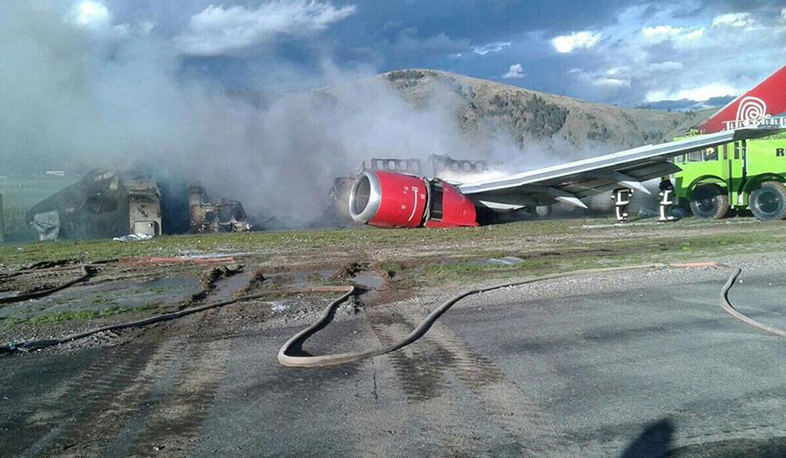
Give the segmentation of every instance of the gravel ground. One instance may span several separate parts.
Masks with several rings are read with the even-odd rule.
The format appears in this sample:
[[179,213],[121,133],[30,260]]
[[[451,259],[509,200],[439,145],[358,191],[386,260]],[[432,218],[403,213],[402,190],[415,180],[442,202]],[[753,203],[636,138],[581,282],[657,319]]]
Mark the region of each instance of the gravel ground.
[[[783,341],[733,319],[720,309],[719,293],[730,272],[726,267],[662,268],[575,276],[502,289],[460,300],[420,341],[398,352],[346,366],[303,370],[280,367],[275,353],[289,337],[317,319],[334,295],[286,295],[234,304],[166,323],[117,333],[110,332],[48,350],[0,358],[0,456],[522,456],[786,456],[786,403],[782,395],[786,387]],[[340,307],[333,323],[303,345],[312,354],[364,350],[400,339],[441,302],[466,289],[502,284],[506,279],[533,278],[528,269],[502,271],[502,276],[470,275],[415,287],[409,275],[385,276],[385,270],[367,263],[362,271],[376,287]],[[786,261],[782,244],[768,242],[739,247],[725,246],[668,257],[672,260],[716,261],[742,266],[743,273],[729,296],[743,314],[785,329]],[[112,294],[115,276],[133,298],[128,304],[147,304],[138,298],[148,294],[167,296],[159,311],[190,305],[204,267],[130,268],[108,265],[93,284],[83,285],[38,302],[19,304],[3,313],[12,318],[38,304],[43,314],[64,307],[69,297],[95,300]],[[253,290],[353,282],[355,277],[334,277],[345,265],[315,265],[309,272],[299,265],[273,272]],[[16,325],[13,337],[56,335],[158,311],[124,313],[95,319]],[[259,264],[249,264],[242,275],[218,279],[199,304],[227,298],[246,283]],[[594,242],[566,244],[559,236],[552,241],[564,253],[575,249],[593,258]],[[611,228],[603,236],[634,240],[637,229]],[[526,258],[520,251],[500,252]]]
[[[751,456],[781,456],[786,449],[783,341],[735,321],[719,308],[718,295],[729,269],[714,267],[652,270],[572,277],[505,289],[467,298],[445,315],[422,340],[396,353],[345,366],[306,370],[280,367],[275,358],[279,345],[317,316],[327,301],[304,297],[240,304],[115,336],[103,336],[91,344],[0,359],[0,456],[460,456]],[[374,347],[402,337],[440,301],[461,288],[456,287],[385,305],[346,304],[335,323],[307,342],[305,349],[315,354]],[[743,312],[786,328],[780,300],[786,293],[786,262],[774,255],[758,259],[743,256],[722,260],[743,266],[743,276],[730,295]]]

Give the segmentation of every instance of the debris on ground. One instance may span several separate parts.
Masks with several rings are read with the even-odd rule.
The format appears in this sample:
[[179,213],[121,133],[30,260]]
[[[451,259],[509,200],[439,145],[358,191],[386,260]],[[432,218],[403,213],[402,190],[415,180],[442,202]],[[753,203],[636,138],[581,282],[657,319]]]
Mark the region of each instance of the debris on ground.
[[285,311],[290,308],[289,307],[288,305],[278,302],[274,302],[272,306],[271,305],[271,310],[276,313]]
[[245,232],[251,230],[251,225],[240,201],[223,198],[216,202],[209,202],[204,188],[199,184],[177,185],[156,175],[156,173],[145,169],[131,168],[127,169],[96,169],[89,172],[79,181],[33,206],[26,214],[25,221],[37,234],[40,241],[73,240],[104,238],[122,241],[146,240],[151,237],[166,234],[223,232]]
[[243,266],[239,264],[228,264],[228,265],[213,267],[203,274],[200,284],[202,288],[199,292],[192,295],[190,302],[199,302],[204,300],[216,287],[216,282],[223,277],[230,277],[242,271]]
[[121,264],[134,265],[150,265],[176,263],[196,263],[201,264],[234,262],[235,258],[232,256],[208,257],[194,256],[169,256],[165,257],[159,256],[138,256],[136,257],[121,257],[117,259]]
[[68,258],[66,259],[55,260],[49,261],[50,260],[33,263],[25,266],[18,270],[31,270],[50,269],[55,267],[59,267],[75,265],[80,264],[80,260]]
[[142,233],[152,235],[160,235],[162,231],[161,193],[153,174],[137,170],[119,171],[96,169],[85,175],[81,180],[44,200],[31,208],[26,215],[26,221],[38,234],[40,242],[64,239],[82,239],[118,237],[122,234],[133,234]]
[[250,231],[251,227],[241,202],[234,200],[222,198],[217,202],[208,202],[205,189],[199,185],[190,185],[189,190],[189,207],[190,227],[192,233],[244,232]]
[[139,233],[135,233],[120,237],[115,237],[111,240],[116,241],[125,242],[149,240],[153,238],[152,234]]

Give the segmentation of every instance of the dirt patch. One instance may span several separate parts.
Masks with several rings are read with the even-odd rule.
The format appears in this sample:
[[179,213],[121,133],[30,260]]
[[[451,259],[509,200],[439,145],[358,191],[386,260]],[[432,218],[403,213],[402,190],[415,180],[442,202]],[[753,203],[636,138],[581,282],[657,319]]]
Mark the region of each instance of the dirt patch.
[[265,275],[265,270],[262,268],[257,268],[251,275],[245,287],[235,293],[236,296],[241,296],[248,295],[252,294],[262,288],[267,279]]
[[191,303],[203,301],[216,287],[216,283],[219,279],[233,276],[242,271],[243,266],[238,264],[228,264],[228,265],[213,267],[207,270],[203,275],[200,284],[202,287],[201,291],[192,295],[190,301]]
[[365,267],[360,263],[356,262],[353,262],[342,265],[329,279],[333,281],[344,280],[354,278],[361,272],[365,270]]

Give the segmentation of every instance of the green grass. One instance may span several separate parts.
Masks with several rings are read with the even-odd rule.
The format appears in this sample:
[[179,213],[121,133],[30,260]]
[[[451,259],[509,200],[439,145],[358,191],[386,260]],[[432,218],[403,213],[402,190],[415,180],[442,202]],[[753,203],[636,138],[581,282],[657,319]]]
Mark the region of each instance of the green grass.
[[89,262],[126,256],[172,256],[186,250],[209,252],[218,251],[252,253],[261,258],[272,256],[291,256],[318,261],[335,254],[357,256],[359,261],[375,260],[384,249],[393,254],[385,259],[376,259],[384,270],[398,270],[397,265],[408,260],[397,253],[408,253],[408,258],[435,257],[432,250],[451,256],[472,257],[514,255],[522,247],[530,249],[537,248],[527,241],[531,239],[572,236],[575,240],[564,246],[557,240],[551,246],[542,245],[543,250],[566,250],[604,248],[614,250],[624,247],[649,250],[655,245],[660,251],[672,251],[677,248],[689,251],[778,240],[783,241],[785,236],[782,224],[714,225],[723,234],[707,235],[692,232],[712,226],[688,222],[671,225],[632,226],[623,230],[632,234],[621,240],[614,228],[587,230],[580,229],[581,224],[602,224],[611,220],[562,220],[514,223],[477,228],[433,229],[372,229],[306,230],[227,234],[161,236],[149,241],[124,243],[108,240],[41,242],[26,244],[11,244],[0,247],[0,265],[18,265],[45,260],[72,259]]
[[[486,227],[443,230],[394,230],[356,229],[166,236],[143,242],[122,243],[103,240],[76,242],[37,243],[0,247],[0,264],[3,270],[30,262],[69,258],[92,261],[123,256],[168,256],[187,250],[210,252],[226,249],[228,253],[251,253],[240,261],[248,266],[263,265],[273,273],[280,265],[306,274],[308,280],[318,284],[323,277],[314,272],[331,269],[324,263],[360,262],[392,274],[391,287],[401,290],[471,284],[489,280],[505,280],[585,269],[651,263],[668,263],[698,260],[715,260],[719,257],[747,253],[786,253],[786,223],[745,223],[739,224],[709,223],[692,220],[666,225],[612,226],[585,230],[581,224],[602,225],[610,223],[609,219],[524,222]],[[4,329],[19,323],[42,324],[105,318],[118,314],[156,309],[157,304],[132,308],[115,305],[111,295],[102,295],[94,299],[89,309],[38,314],[31,317],[11,317],[2,321]],[[524,261],[511,266],[488,264],[487,259],[515,255]],[[166,266],[168,275],[185,266]],[[149,288],[154,294],[165,293],[164,287]],[[204,271],[202,266],[195,266],[192,275],[199,275]],[[265,288],[287,287],[270,282]]]
[[159,304],[150,304],[140,307],[126,307],[112,306],[100,311],[94,310],[65,311],[41,314],[27,318],[13,317],[4,320],[4,323],[7,328],[23,323],[32,324],[48,324],[79,320],[84,321],[111,317],[120,314],[131,312],[139,312],[146,311],[158,308]]

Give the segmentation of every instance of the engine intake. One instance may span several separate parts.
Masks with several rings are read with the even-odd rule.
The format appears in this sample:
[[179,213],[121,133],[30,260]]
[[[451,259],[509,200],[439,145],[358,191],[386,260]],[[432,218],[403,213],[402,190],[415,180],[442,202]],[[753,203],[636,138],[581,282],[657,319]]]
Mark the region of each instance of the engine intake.
[[364,171],[355,180],[350,191],[349,202],[349,209],[351,217],[357,222],[363,223],[367,223],[375,216],[379,209],[381,202],[381,188],[379,180],[376,174],[369,171]]

